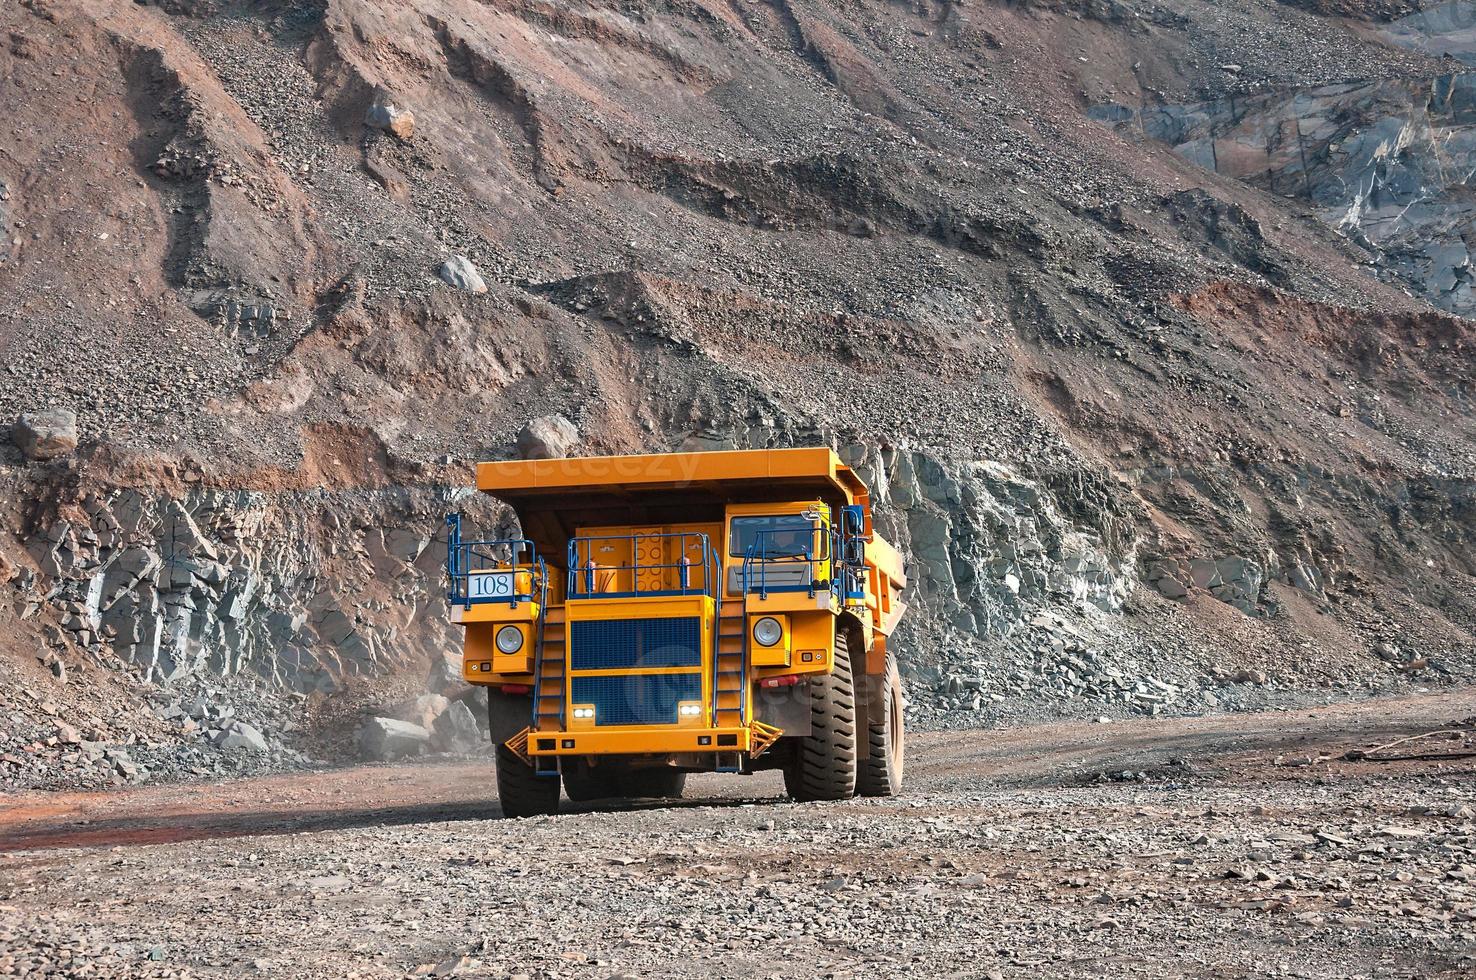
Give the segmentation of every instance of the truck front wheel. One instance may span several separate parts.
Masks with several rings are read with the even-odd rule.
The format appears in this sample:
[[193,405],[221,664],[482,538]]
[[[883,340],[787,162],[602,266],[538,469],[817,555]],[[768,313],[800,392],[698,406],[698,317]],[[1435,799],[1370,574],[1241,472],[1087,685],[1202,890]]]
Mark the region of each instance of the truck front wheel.
[[833,669],[828,675],[815,677],[808,682],[811,718],[811,734],[795,739],[794,757],[784,768],[785,787],[789,795],[799,801],[824,801],[848,799],[856,793],[858,774],[857,719],[852,670],[847,638],[843,631],[836,634]]
[[885,673],[879,680],[879,689],[868,688],[870,694],[867,716],[868,757],[861,765],[858,775],[858,793],[865,796],[888,797],[897,795],[901,789],[904,767],[904,715],[905,701],[900,674],[894,654],[887,652]]
[[559,806],[560,782],[558,778],[542,777],[535,774],[533,769],[503,743],[496,748],[496,779],[500,806],[504,815],[510,817],[525,817],[556,814]]

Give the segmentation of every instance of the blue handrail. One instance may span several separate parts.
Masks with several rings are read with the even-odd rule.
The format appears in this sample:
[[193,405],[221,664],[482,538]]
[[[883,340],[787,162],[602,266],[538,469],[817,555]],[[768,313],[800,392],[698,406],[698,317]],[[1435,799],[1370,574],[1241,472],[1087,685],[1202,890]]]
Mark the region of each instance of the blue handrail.
[[[716,555],[706,534],[698,532],[678,532],[659,534],[637,534],[570,538],[568,546],[567,599],[572,600],[591,598],[625,598],[660,596],[715,595],[719,592],[712,569],[716,561]],[[638,556],[638,541],[661,540],[663,551],[667,540],[677,540],[678,561],[641,563]],[[601,565],[594,561],[593,548],[597,543],[626,542],[630,547],[631,564]],[[607,591],[599,589],[597,576],[609,574],[617,577],[622,573],[629,573],[631,589]],[[690,541],[700,546],[704,582],[699,586],[692,583],[691,572],[694,563],[687,558]],[[659,588],[642,588],[641,572],[655,572]],[[668,587],[669,579],[676,578],[675,588]]]
[[[545,629],[544,618],[547,608],[548,576],[540,558],[540,583],[539,618],[532,626],[536,630],[534,680],[531,702],[531,717],[529,727],[530,731],[537,731],[540,711],[545,653]],[[561,697],[559,703],[559,727],[561,731],[565,729],[565,708],[568,697]]]
[[[704,575],[713,586],[712,592],[715,610],[711,652],[712,674],[711,690],[712,698],[710,721],[713,728],[717,727],[719,665],[721,653],[722,611],[722,596],[724,589],[720,580],[722,572],[720,557],[714,550],[711,557],[711,570],[704,561]],[[747,680],[747,650],[745,645],[742,649],[740,695],[740,718],[742,718],[746,700]],[[747,632],[745,624],[743,633]]]
[[[535,544],[530,539],[510,539],[461,541],[461,514],[447,516],[448,540],[446,567],[449,583],[448,602],[469,609],[472,605],[485,602],[505,602],[512,605],[531,600],[539,582],[546,581],[546,565],[538,555]],[[472,575],[495,571],[510,574],[507,594],[472,596],[470,586]],[[526,572],[529,588],[520,592],[518,587]],[[520,562],[520,555],[525,553],[528,557]]]
[[843,579],[841,590],[843,599],[847,602],[864,602],[866,594],[866,564],[865,551],[867,540],[864,530],[865,521],[864,508],[858,505],[846,505],[840,512],[841,521],[837,547]]
[[[820,565],[831,561],[837,552],[836,533],[816,523],[811,529],[819,534],[826,547],[820,555],[814,555],[809,547],[800,555],[770,555],[766,546],[768,536],[794,533],[794,528],[769,529],[756,531],[754,540],[745,551],[741,574],[744,595],[758,593],[760,598],[766,598],[770,591],[796,592],[805,590],[811,598],[816,594],[817,572]],[[804,581],[798,584],[768,585],[769,567],[784,566],[801,566],[805,569]],[[834,569],[826,588],[834,591],[836,587]]]

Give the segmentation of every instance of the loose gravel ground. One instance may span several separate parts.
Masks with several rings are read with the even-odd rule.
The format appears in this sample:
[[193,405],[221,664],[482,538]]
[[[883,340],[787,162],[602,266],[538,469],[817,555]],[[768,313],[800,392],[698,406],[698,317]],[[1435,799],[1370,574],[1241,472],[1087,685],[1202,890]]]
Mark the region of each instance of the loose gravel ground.
[[[1344,752],[1476,717],[1476,691],[1290,712],[920,736],[911,745],[912,775],[904,798],[806,806],[777,801],[779,782],[767,776],[693,779],[686,802],[605,810],[583,805],[553,819],[499,820],[488,771],[478,762],[372,768],[85,795],[27,795],[0,808],[0,975],[85,977],[619,977],[1136,976],[1469,977],[1476,968],[1476,767],[1472,758],[1390,764],[1341,760]],[[1437,742],[1445,751],[1473,744],[1467,730]]]

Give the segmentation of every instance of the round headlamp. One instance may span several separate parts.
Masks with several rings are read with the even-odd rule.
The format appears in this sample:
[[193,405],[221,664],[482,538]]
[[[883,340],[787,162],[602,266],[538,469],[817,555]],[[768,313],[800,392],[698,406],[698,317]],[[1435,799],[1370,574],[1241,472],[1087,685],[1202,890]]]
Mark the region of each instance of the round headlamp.
[[775,617],[763,617],[756,621],[753,628],[753,638],[760,646],[771,647],[780,642],[783,637],[783,626]]
[[498,630],[495,637],[495,643],[498,650],[504,654],[515,654],[521,649],[524,643],[523,631],[518,627],[511,625],[505,625]]

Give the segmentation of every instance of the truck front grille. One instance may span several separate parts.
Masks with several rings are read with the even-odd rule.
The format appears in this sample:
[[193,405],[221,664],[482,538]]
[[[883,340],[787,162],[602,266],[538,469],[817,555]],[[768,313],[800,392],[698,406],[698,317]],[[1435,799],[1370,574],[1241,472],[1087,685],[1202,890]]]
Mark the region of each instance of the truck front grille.
[[680,617],[598,621],[576,621],[571,623],[570,648],[570,668],[574,671],[687,667],[701,667],[701,620],[696,617]]

